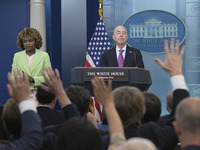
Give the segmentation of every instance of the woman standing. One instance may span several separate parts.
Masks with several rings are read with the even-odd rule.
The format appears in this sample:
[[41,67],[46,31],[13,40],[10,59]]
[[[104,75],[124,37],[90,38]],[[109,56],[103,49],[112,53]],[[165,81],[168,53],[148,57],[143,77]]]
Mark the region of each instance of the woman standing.
[[50,59],[48,53],[38,50],[39,49],[42,47],[42,38],[38,30],[37,30],[33,28],[28,28],[26,27],[18,34],[17,39],[17,45],[22,51],[15,53],[12,66],[12,71],[13,73],[13,69],[18,69],[22,71],[23,73],[27,73],[29,77],[30,89],[32,91],[32,95],[33,97],[36,93],[37,88],[41,83],[45,82],[45,81],[42,75],[42,72],[45,72],[45,67],[49,67],[51,66]]

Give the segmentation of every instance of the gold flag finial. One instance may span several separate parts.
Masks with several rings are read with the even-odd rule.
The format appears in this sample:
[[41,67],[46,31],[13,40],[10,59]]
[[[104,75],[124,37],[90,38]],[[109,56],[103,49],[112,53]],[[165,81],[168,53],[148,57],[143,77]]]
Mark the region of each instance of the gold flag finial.
[[99,3],[102,3],[103,1],[104,0],[99,0]]
[[98,11],[101,18],[103,19],[103,11],[102,6],[103,0],[99,0],[99,7]]

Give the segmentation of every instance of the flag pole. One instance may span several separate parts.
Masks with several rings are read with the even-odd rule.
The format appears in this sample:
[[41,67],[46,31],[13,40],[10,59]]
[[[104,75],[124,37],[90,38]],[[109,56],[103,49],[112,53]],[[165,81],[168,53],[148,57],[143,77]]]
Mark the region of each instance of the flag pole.
[[103,21],[103,10],[102,6],[103,0],[99,0],[99,10],[98,8],[99,15],[102,19]]
[[[97,23],[94,31],[88,46],[86,58],[86,67],[100,67],[101,56],[103,52],[104,52],[109,49],[110,49],[110,43],[108,35],[106,31],[105,26],[103,22],[103,0],[98,0],[99,4],[98,12],[99,14]],[[102,121],[102,105],[97,101],[98,100],[94,97],[91,98],[90,110],[96,117],[98,119],[98,123]]]

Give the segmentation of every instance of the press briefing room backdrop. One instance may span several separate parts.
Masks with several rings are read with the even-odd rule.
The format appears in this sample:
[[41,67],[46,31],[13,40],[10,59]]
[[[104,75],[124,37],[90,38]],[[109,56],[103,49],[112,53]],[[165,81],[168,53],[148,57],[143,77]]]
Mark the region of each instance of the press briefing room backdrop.
[[[64,87],[71,85],[71,69],[77,66],[84,66],[87,47],[95,27],[98,20],[98,0],[45,0],[46,31],[47,51],[50,56],[53,68],[57,68],[60,70]],[[200,96],[200,80],[199,76],[200,64],[200,53],[199,49],[200,43],[200,32],[199,28],[200,22],[200,4],[199,0],[169,0],[165,1],[155,0],[128,0],[124,1],[120,0],[103,0],[103,13],[105,26],[111,43],[113,47],[114,45],[112,38],[113,29],[118,25],[122,25],[133,15],[149,10],[157,10],[166,12],[175,15],[175,17],[181,20],[185,26],[186,30],[184,34],[186,35],[185,39],[182,41],[182,45],[186,44],[187,49],[184,56],[184,63],[183,70],[191,96]],[[30,0],[0,0],[0,44],[1,48],[0,63],[0,104],[4,104],[9,97],[6,87],[7,81],[7,72],[11,70],[12,60],[15,52],[19,51],[16,44],[16,38],[18,33],[25,27],[30,25]],[[162,114],[167,113],[165,107],[166,106],[165,101],[166,94],[171,90],[171,86],[169,82],[169,77],[153,60],[156,56],[163,60],[164,60],[164,52],[153,52],[141,51],[146,69],[150,70],[152,80],[152,84],[148,91],[155,93],[162,101]]]

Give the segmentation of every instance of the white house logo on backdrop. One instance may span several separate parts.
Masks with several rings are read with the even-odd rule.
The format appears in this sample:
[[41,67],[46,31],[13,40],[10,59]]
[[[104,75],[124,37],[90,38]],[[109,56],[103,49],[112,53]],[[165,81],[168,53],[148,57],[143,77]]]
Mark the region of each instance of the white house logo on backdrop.
[[148,52],[163,52],[164,50],[163,46],[164,40],[168,40],[172,38],[180,40],[180,44],[184,41],[186,34],[186,29],[185,25],[181,19],[173,14],[168,12],[157,10],[147,10],[149,11],[145,11],[137,13],[128,18],[125,22],[123,26],[126,28],[129,36],[129,38],[126,42],[131,46],[143,51]]

